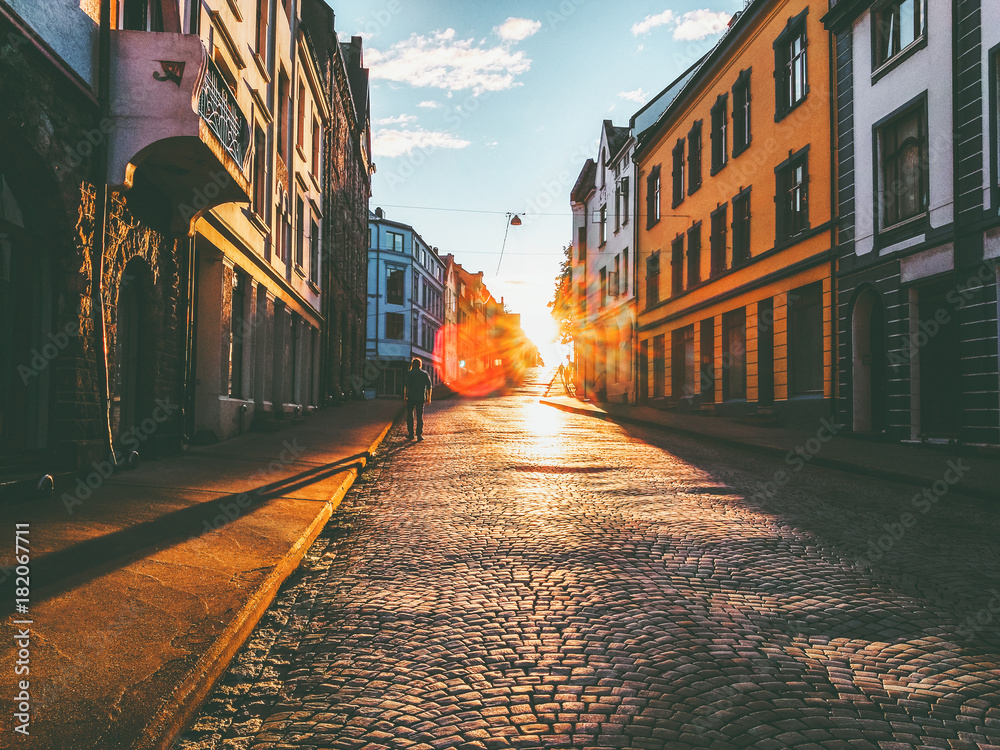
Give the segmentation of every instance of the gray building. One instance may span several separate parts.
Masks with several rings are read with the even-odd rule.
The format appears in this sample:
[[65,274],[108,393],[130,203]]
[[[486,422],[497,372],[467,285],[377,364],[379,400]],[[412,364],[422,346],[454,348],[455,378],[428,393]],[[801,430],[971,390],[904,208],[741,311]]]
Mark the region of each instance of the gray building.
[[386,219],[380,208],[369,216],[368,330],[365,387],[368,395],[401,396],[404,376],[412,357],[421,357],[435,385],[444,380],[444,351],[443,338],[446,264],[439,256],[437,248],[429,246],[412,226]]

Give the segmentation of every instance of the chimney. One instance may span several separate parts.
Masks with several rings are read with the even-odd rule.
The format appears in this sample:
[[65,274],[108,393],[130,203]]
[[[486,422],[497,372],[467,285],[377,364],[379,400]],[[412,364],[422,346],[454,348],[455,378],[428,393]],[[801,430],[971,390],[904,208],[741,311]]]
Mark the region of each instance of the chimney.
[[382,208],[378,206],[375,210],[375,215],[377,219],[383,219],[384,217],[384,212]]

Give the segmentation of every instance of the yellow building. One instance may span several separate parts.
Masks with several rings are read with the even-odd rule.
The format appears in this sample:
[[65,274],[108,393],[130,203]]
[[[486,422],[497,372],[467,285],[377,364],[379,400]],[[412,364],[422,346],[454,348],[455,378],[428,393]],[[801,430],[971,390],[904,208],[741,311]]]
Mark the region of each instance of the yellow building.
[[786,421],[811,422],[829,414],[834,385],[832,361],[832,187],[829,38],[821,22],[827,2],[755,2],[734,18],[726,35],[712,51],[633,118],[638,176],[637,338],[639,347],[638,400],[655,405],[736,413],[773,413]]

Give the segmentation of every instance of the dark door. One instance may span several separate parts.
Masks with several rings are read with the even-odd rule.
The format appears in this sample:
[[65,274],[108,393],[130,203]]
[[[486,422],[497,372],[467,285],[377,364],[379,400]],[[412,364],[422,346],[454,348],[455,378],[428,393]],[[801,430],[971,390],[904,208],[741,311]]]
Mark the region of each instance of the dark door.
[[919,374],[920,432],[926,436],[951,437],[957,436],[960,423],[959,328],[955,308],[947,301],[946,296],[953,287],[947,281],[918,289],[918,307],[919,321],[914,343],[919,350]]
[[774,399],[774,361],[773,328],[774,314],[773,297],[758,302],[757,306],[758,326],[758,405],[762,407],[769,407],[773,405]]

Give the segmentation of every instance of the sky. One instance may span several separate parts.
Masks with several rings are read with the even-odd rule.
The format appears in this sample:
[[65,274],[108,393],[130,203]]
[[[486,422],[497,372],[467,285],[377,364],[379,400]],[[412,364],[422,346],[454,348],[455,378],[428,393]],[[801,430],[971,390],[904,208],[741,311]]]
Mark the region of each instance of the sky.
[[[568,352],[554,345],[555,328],[545,303],[551,300],[564,246],[571,243],[572,223],[569,193],[587,157],[596,159],[602,120],[610,119],[619,126],[717,42],[732,13],[743,8],[744,0],[643,0],[612,4],[597,0],[515,0],[488,2],[465,0],[327,0],[335,10],[337,31],[343,41],[356,34],[364,37],[365,63],[371,72],[373,156],[376,167],[370,208],[382,207],[388,218],[412,225],[429,244],[453,255],[470,272],[483,271],[487,288],[513,312],[522,314],[522,327],[540,349],[547,363],[555,363]],[[509,214],[519,214],[524,222],[506,232]]]

